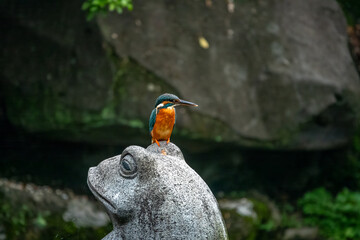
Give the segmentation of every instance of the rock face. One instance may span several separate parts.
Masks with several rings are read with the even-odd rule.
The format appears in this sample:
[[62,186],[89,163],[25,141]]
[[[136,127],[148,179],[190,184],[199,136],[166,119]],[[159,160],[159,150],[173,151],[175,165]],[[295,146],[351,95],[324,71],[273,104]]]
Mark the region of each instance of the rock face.
[[[43,4],[35,0],[31,0],[25,3],[21,1],[4,1],[0,3],[0,14],[4,20],[0,24],[5,37],[0,39],[1,46],[0,53],[5,60],[0,62],[1,73],[0,84],[1,104],[5,109],[7,119],[13,124],[30,132],[58,139],[62,139],[70,141],[113,144],[130,144],[128,142],[149,143],[147,125],[147,121],[156,97],[165,91],[173,91],[166,83],[162,83],[155,75],[131,60],[118,58],[113,52],[111,46],[104,42],[96,22],[86,22],[86,13],[81,10],[82,0],[77,0],[70,2],[59,1]],[[126,137],[120,139],[119,134]]]
[[254,146],[276,149],[323,149],[335,147],[346,142],[351,134],[357,119],[360,91],[360,82],[347,46],[346,23],[340,8],[334,0],[314,0],[294,1],[289,0],[229,1],[173,1],[161,0],[147,1],[141,0],[134,2],[134,10],[121,15],[112,14],[95,22],[88,23],[80,9],[81,1],[54,1],[50,4],[41,4],[36,0],[25,3],[21,1],[2,1],[0,13],[5,19],[1,22],[5,37],[0,39],[4,60],[1,64],[1,87],[6,116],[13,124],[35,133],[50,134],[54,137],[74,141],[84,141],[96,143],[127,144],[134,141],[143,144],[148,134],[147,123],[155,98],[162,93],[169,92],[190,99],[199,104],[197,111],[179,115],[174,134],[187,139],[199,139],[215,142],[224,141],[246,146]]
[[[151,145],[146,149],[136,146],[131,146],[125,149],[122,154],[103,161],[98,166],[89,169],[88,178],[89,187],[97,199],[106,207],[114,226],[114,230],[104,238],[108,240],[131,239],[227,239],[224,223],[215,198],[206,184],[186,163],[180,150],[175,144],[161,142],[161,149],[155,144]],[[167,156],[162,154],[161,150],[166,151]]]
[[[182,95],[186,94],[199,104],[201,113],[206,117],[220,120],[233,134],[226,135],[229,131],[219,133],[219,139],[234,140],[246,144],[247,140],[259,140],[265,142],[282,140],[284,145],[305,148],[324,148],[334,146],[347,140],[352,124],[352,118],[347,116],[335,117],[339,112],[348,112],[347,105],[342,103],[350,95],[359,96],[360,83],[347,47],[346,24],[341,10],[335,1],[320,0],[292,1],[247,1],[226,6],[226,1],[213,1],[211,6],[205,6],[205,1],[159,1],[137,1],[133,12],[120,16],[114,14],[98,21],[104,36],[113,45],[120,56],[127,56],[135,59],[141,64],[163,78]],[[204,122],[203,118],[191,119],[193,126],[192,131],[199,132],[203,129],[216,129],[213,122]],[[205,37],[210,46],[206,49],[202,48],[198,40]],[[352,109],[355,103],[349,103]],[[113,39],[114,34],[119,37]]]

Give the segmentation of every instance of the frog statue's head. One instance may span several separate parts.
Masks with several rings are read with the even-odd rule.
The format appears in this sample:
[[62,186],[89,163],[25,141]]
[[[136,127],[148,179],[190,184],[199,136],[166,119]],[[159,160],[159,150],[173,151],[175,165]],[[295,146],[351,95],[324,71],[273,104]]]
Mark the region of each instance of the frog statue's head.
[[[222,217],[216,200],[209,188],[197,173],[187,165],[179,148],[171,143],[161,142],[161,149],[155,144],[150,145],[147,149],[137,146],[131,146],[126,148],[121,155],[113,157],[103,161],[96,167],[90,168],[88,174],[88,186],[97,199],[105,206],[113,224],[113,231],[103,238],[107,240],[136,239],[228,239]],[[166,155],[162,154],[165,150]]]

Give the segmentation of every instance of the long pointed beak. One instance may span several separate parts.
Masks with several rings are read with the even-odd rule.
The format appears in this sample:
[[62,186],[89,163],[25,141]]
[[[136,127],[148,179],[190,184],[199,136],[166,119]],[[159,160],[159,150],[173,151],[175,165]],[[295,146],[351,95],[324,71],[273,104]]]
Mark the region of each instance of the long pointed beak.
[[180,102],[177,103],[177,105],[192,106],[197,107],[198,105],[194,103],[188,101],[182,100],[180,98]]

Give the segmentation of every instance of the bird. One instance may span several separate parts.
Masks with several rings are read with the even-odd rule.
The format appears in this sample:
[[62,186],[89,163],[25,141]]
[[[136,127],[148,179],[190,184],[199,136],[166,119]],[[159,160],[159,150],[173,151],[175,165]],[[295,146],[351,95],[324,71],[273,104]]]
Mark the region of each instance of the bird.
[[170,141],[170,139],[176,119],[176,114],[175,107],[180,105],[187,106],[192,106],[197,107],[198,105],[194,103],[180,99],[180,98],[173,94],[167,93],[160,95],[157,99],[155,103],[155,108],[152,110],[149,121],[149,131],[151,135],[152,139],[152,143],[156,143],[160,147],[159,141],[166,141],[167,145]]

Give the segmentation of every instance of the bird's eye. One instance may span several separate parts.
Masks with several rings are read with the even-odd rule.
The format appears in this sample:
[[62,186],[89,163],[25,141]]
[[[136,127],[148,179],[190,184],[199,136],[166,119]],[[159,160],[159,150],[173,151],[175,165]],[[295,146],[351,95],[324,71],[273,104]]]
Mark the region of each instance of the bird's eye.
[[126,178],[134,178],[137,174],[137,165],[135,159],[129,154],[127,154],[121,158],[120,161],[120,169],[119,171],[121,176],[125,177]]

